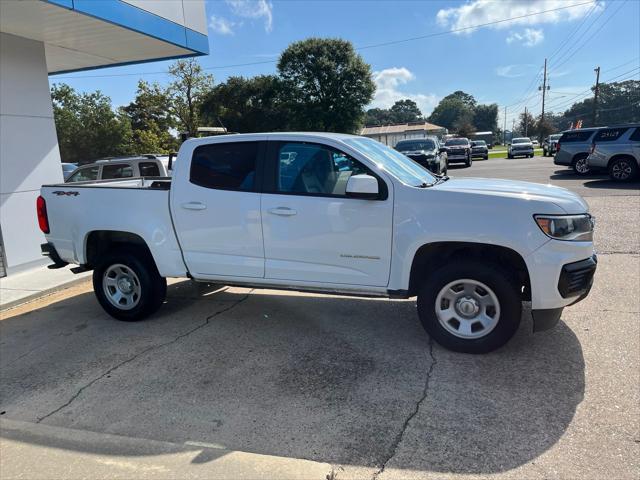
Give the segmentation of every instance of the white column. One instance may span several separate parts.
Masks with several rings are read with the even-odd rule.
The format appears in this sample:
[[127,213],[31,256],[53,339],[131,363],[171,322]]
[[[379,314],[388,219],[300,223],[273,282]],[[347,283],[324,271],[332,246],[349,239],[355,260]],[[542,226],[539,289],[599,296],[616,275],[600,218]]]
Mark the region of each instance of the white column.
[[42,184],[63,182],[60,159],[49,88],[44,43],[4,33],[0,33],[0,225],[4,246],[5,264],[9,273],[44,263],[40,250],[40,244],[44,242],[44,235],[39,231],[35,208],[35,202]]

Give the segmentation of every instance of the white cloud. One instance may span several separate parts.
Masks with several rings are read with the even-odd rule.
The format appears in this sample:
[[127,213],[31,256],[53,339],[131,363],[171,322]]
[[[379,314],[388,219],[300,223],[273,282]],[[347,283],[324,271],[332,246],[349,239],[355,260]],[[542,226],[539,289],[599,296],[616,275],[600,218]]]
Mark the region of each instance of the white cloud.
[[385,108],[390,108],[396,101],[404,99],[410,99],[416,102],[416,103],[424,115],[428,115],[438,103],[438,97],[433,94],[421,94],[407,93],[399,90],[398,87],[416,79],[415,75],[405,67],[394,67],[378,71],[373,73],[373,79],[377,87],[375,95],[370,107]]
[[[439,10],[436,16],[437,22],[442,26],[454,29],[469,28],[459,33],[469,33],[475,30],[472,26],[503,20],[507,18],[520,17],[513,20],[491,25],[487,28],[500,29],[511,28],[516,25],[538,25],[548,23],[556,23],[575,20],[583,17],[593,8],[598,12],[604,7],[604,3],[597,0],[570,8],[553,11],[547,11],[584,2],[580,0],[504,0],[500,1],[490,0],[473,0],[460,6]],[[546,10],[546,13],[522,17]]]
[[536,45],[543,41],[544,37],[544,34],[542,29],[525,28],[521,33],[515,32],[511,32],[509,36],[506,38],[506,42],[509,44],[516,42],[520,43],[524,46],[531,47]]
[[528,74],[530,69],[535,65],[532,64],[510,64],[512,65],[498,66],[496,69],[496,74],[501,77],[510,78],[516,78],[524,76]]
[[233,35],[234,33],[233,29],[236,23],[227,19],[223,17],[215,16],[211,16],[209,27],[216,33],[223,35]]
[[234,14],[242,18],[255,19],[264,19],[264,23],[265,31],[270,32],[272,31],[273,21],[273,5],[266,0],[226,0],[226,2]]

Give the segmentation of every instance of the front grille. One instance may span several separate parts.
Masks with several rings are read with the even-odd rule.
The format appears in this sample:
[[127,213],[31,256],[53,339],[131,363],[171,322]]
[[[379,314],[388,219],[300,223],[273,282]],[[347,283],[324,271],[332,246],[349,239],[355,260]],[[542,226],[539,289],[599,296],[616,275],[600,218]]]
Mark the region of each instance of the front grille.
[[583,293],[591,287],[597,264],[597,258],[595,255],[588,259],[563,265],[558,284],[558,289],[562,297],[565,298]]

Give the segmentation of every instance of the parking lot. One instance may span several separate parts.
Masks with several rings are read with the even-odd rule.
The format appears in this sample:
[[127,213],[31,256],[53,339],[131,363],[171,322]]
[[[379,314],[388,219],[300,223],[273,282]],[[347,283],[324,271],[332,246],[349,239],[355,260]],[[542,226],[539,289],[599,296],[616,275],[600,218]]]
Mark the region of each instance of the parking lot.
[[545,157],[475,161],[471,168],[450,167],[449,175],[493,177],[548,183],[574,190],[586,198],[596,219],[596,241],[599,259],[594,288],[586,300],[565,310],[559,325],[553,330],[532,334],[530,314],[526,309],[520,331],[507,346],[491,354],[479,356],[452,353],[431,342],[418,323],[414,300],[379,300],[200,285],[185,281],[171,284],[165,308],[149,320],[136,323],[117,322],[103,313],[87,283],[2,313],[0,324],[0,477],[5,478],[97,477],[118,478],[291,478],[317,479],[378,478],[593,478],[638,479],[640,469],[640,183],[614,184],[605,175],[577,176]]

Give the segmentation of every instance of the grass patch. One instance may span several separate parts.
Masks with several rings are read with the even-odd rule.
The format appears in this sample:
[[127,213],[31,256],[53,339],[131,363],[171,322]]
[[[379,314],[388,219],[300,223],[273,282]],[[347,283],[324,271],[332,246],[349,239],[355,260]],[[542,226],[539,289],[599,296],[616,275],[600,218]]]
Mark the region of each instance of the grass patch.
[[[493,149],[489,151],[489,159],[496,158],[507,158],[507,150],[497,150]],[[535,149],[534,150],[534,154],[540,156],[541,156],[543,152],[542,148],[537,148]]]

